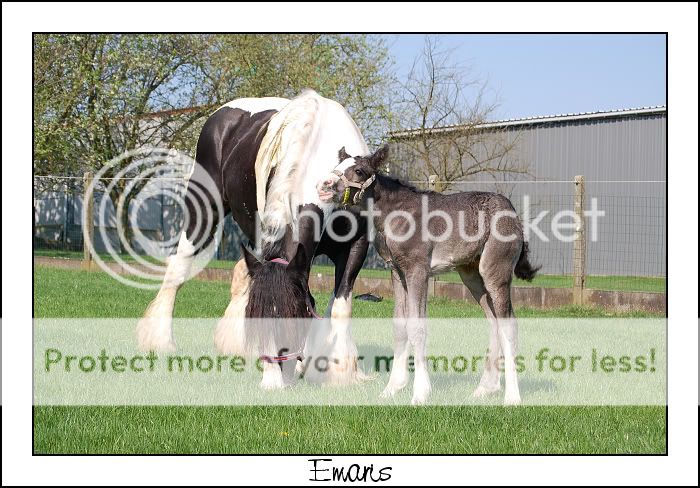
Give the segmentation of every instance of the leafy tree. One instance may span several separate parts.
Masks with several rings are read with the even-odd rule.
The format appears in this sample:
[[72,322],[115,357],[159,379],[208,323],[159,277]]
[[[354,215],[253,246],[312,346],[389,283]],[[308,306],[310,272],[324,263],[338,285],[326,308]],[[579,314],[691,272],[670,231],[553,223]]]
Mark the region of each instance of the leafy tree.
[[312,88],[346,106],[370,138],[380,138],[381,122],[389,111],[383,97],[389,58],[382,39],[369,36],[304,34],[182,35],[94,35],[74,34],[64,35],[42,34],[34,38],[34,120],[35,142],[34,169],[36,174],[66,174],[89,168],[99,168],[104,162],[141,145],[158,142],[186,150],[193,149],[203,119],[216,107],[235,98],[253,96],[295,96],[304,88]]
[[375,142],[381,138],[385,130],[384,123],[390,110],[384,96],[386,89],[391,80],[387,73],[391,62],[383,39],[371,36],[331,34],[260,35],[246,34],[231,36],[217,36],[213,38],[208,62],[202,67],[209,86],[206,91],[220,101],[239,97],[274,96],[293,97],[306,88],[312,88],[324,96],[337,101],[348,109],[368,139]]
[[[96,170],[126,151],[148,145],[164,146],[193,153],[201,125],[214,108],[237,97],[295,96],[304,88],[312,88],[346,106],[370,140],[378,140],[384,132],[383,123],[389,110],[383,96],[390,62],[383,40],[373,36],[302,34],[245,34],[241,35],[165,34],[39,34],[34,36],[34,174],[80,175],[86,169]],[[109,196],[116,205],[125,194],[126,180],[121,180]],[[104,176],[110,178],[131,161],[127,160]]]

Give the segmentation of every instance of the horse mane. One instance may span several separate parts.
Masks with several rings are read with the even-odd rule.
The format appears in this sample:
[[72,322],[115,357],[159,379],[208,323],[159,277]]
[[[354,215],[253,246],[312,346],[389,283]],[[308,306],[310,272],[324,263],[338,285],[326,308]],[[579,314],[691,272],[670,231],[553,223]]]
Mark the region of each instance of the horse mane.
[[[246,310],[246,316],[257,318],[244,321],[247,343],[251,345],[257,343],[260,349],[260,353],[269,354],[277,354],[279,348],[287,348],[289,353],[299,351],[303,348],[304,342],[308,329],[291,320],[285,322],[284,317],[303,317],[306,311],[307,301],[306,293],[296,280],[290,280],[286,275],[286,267],[276,263],[264,262],[251,283]],[[274,313],[272,307],[276,308]]]
[[299,315],[299,310],[306,310],[306,293],[300,286],[296,286],[295,281],[288,279],[286,267],[277,263],[264,262],[254,277],[250,290],[247,316],[262,317],[269,316],[269,311],[260,307],[273,303],[278,308],[279,314],[283,317],[295,317]]
[[297,97],[293,99],[271,119],[259,149],[255,165],[257,188],[257,202],[261,217],[263,243],[274,242],[280,239],[287,225],[294,225],[299,204],[293,200],[300,185],[298,180],[305,173],[301,170],[319,132],[317,116],[322,102],[321,97],[312,90],[305,90]]
[[433,194],[437,192],[430,190],[422,190],[404,180],[397,177],[377,172],[376,177],[383,187],[391,191],[400,190],[407,190],[413,193],[420,194]]

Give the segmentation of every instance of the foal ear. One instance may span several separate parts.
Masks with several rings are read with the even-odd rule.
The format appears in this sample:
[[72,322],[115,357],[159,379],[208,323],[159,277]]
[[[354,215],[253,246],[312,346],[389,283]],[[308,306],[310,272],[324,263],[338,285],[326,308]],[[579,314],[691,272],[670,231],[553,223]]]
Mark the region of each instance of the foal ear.
[[389,147],[387,143],[374,152],[368,159],[369,164],[376,170],[378,170],[381,164],[387,159],[389,152]]
[[249,251],[247,247],[241,244],[242,255],[245,261],[248,271],[249,276],[253,277],[261,268],[262,264],[253,253]]
[[338,155],[339,162],[341,162],[351,157],[351,156],[348,155],[346,151],[345,146],[344,146],[339,150]]
[[289,272],[296,273],[306,278],[307,271],[307,267],[308,263],[305,249],[303,244],[299,243],[296,252],[294,256],[289,263],[287,269]]

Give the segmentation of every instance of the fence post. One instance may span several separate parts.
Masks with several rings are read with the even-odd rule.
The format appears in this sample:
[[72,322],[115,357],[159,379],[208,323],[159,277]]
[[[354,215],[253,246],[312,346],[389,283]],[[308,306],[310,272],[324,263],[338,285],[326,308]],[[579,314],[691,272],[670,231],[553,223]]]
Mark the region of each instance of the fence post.
[[64,188],[63,225],[63,250],[68,250],[68,215],[71,202],[69,200],[72,196],[70,190],[70,184],[67,179]]
[[584,293],[586,273],[585,269],[586,253],[586,242],[584,212],[585,200],[585,190],[584,177],[581,175],[577,175],[574,180],[575,186],[574,211],[577,216],[578,224],[575,231],[575,239],[573,245],[573,304],[580,305],[584,303]]
[[[430,174],[428,178],[428,190],[433,191],[439,191],[437,181],[438,183],[438,175],[434,174]],[[435,296],[437,286],[436,284],[440,276],[436,275],[429,281],[429,285],[428,292],[429,296]]]
[[82,267],[86,269],[92,269],[93,257],[90,250],[90,243],[94,246],[93,242],[94,230],[93,226],[94,220],[93,216],[94,212],[94,194],[92,186],[94,177],[93,172],[86,171],[83,178],[84,187],[83,210],[81,223],[83,231],[83,258]]
[[438,175],[433,174],[428,176],[428,190],[435,191],[436,191],[437,183],[438,179]]

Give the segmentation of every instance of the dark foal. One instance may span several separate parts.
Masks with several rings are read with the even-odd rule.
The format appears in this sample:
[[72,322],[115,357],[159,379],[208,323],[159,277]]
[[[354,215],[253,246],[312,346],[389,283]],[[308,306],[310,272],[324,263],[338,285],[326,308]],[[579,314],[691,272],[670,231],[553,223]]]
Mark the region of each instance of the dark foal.
[[340,162],[333,173],[325,180],[323,190],[327,193],[332,192],[339,203],[371,212],[375,245],[381,255],[391,267],[395,298],[394,321],[394,358],[389,382],[384,391],[383,396],[392,396],[408,384],[409,343],[414,349],[415,373],[412,404],[423,404],[429,396],[430,384],[426,362],[426,311],[429,277],[455,269],[484,312],[490,323],[490,335],[486,366],[474,396],[479,397],[500,390],[500,369],[497,361],[502,357],[505,376],[505,404],[519,404],[520,398],[515,363],[517,348],[517,325],[511,301],[510,289],[513,275],[531,281],[537,270],[528,261],[528,247],[524,239],[522,226],[510,201],[503,195],[485,192],[469,192],[446,194],[418,190],[395,179],[378,173],[378,169],[386,158],[388,151],[385,146],[368,157],[351,157],[342,148],[339,154]]

